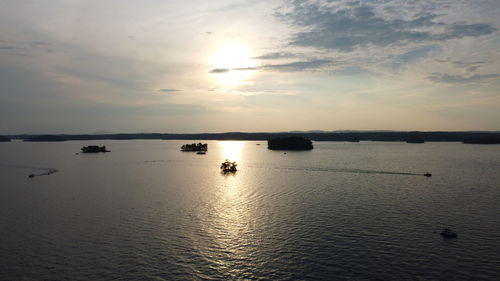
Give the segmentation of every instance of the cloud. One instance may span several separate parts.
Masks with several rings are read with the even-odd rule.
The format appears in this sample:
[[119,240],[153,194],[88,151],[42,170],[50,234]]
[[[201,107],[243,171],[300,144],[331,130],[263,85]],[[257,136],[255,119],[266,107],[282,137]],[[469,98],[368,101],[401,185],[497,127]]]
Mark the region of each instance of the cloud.
[[366,47],[371,45],[383,47],[398,44],[436,42],[467,37],[477,37],[493,33],[497,30],[489,24],[485,23],[466,24],[460,23],[450,24],[438,21],[440,15],[427,11],[423,13],[416,13],[409,18],[392,18],[377,12],[374,7],[352,2],[348,5],[331,6],[326,3],[295,1],[291,1],[291,11],[276,14],[280,19],[302,30],[293,34],[289,39],[289,45],[294,46],[336,50],[343,52],[350,52],[358,48]]
[[226,73],[230,71],[230,69],[224,68],[216,68],[211,70],[210,69],[209,73]]
[[12,46],[0,46],[0,50],[22,50],[23,48]]
[[415,48],[407,52],[402,54],[398,57],[400,61],[406,62],[410,62],[415,61],[421,58],[426,57],[429,53],[442,49],[437,45],[429,45],[427,46],[426,46]]
[[479,82],[496,78],[500,77],[500,74],[477,74],[470,76],[454,75],[438,73],[435,72],[428,76],[428,79],[435,82],[453,84],[463,84]]
[[209,73],[227,73],[231,71],[237,71],[260,70],[268,70],[288,72],[292,72],[307,71],[320,68],[328,65],[333,63],[333,61],[328,59],[310,59],[312,60],[298,61],[288,63],[278,64],[266,64],[256,67],[233,68],[227,69],[229,68],[218,68],[210,70]]
[[469,72],[474,72],[481,66],[476,65],[475,66],[471,66],[466,69],[468,73]]
[[298,56],[299,55],[289,52],[272,52],[274,53],[269,53],[261,55],[262,56],[253,57],[252,59],[270,60],[279,59],[297,58]]
[[267,64],[262,66],[261,68],[266,69],[282,71],[291,72],[310,70],[320,68],[333,63],[333,61],[326,59],[312,59],[314,60],[302,61],[298,61],[289,63],[281,64]]
[[343,67],[336,70],[335,71],[334,73],[338,75],[352,76],[371,75],[375,75],[376,73],[367,69],[360,67],[353,66],[349,67]]
[[448,27],[448,31],[439,36],[439,34],[436,38],[443,40],[459,38],[468,37],[478,37],[484,35],[491,34],[497,30],[492,26],[488,24],[471,24],[467,25],[463,24],[454,24]]
[[158,91],[163,92],[169,93],[181,91],[179,89],[165,88],[163,89],[161,89]]

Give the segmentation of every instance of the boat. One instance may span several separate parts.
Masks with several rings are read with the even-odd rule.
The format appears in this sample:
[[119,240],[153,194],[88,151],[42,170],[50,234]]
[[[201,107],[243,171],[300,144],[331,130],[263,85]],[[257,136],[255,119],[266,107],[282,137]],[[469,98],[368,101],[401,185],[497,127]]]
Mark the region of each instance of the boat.
[[453,232],[452,230],[448,228],[444,228],[442,232],[439,234],[444,238],[457,238],[457,233]]
[[32,178],[36,175],[32,174],[31,174],[27,177]]
[[432,174],[428,172],[424,174],[423,175],[427,177],[431,177],[432,175]]

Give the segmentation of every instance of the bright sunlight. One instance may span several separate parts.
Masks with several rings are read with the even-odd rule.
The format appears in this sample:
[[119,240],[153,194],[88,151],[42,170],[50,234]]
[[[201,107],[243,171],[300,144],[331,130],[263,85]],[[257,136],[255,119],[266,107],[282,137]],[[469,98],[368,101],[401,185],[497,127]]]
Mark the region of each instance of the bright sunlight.
[[246,48],[238,44],[228,44],[221,47],[213,54],[211,66],[212,68],[211,74],[216,80],[218,82],[224,86],[236,86],[244,83],[245,79],[249,78],[254,71],[255,66],[250,54]]

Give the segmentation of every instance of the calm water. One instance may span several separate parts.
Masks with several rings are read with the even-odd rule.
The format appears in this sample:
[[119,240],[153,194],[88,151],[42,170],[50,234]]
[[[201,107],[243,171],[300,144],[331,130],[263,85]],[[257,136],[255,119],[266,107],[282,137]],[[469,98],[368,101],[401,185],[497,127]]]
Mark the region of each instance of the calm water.
[[[209,152],[203,155],[178,151],[184,141],[116,141],[45,143],[0,142],[0,280],[369,280],[500,280],[500,145],[467,145],[456,143],[433,143],[417,144],[370,142],[353,143],[315,142],[315,150],[307,152],[270,152],[265,142],[209,142]],[[82,145],[106,145],[112,153],[91,155],[76,154]],[[219,165],[225,159],[237,161],[239,170],[235,175],[221,175]],[[438,233],[445,226],[458,231],[459,239],[443,240]],[[28,178],[28,174],[45,174],[49,169],[58,169],[54,174]],[[426,172],[434,174],[431,178],[415,175]]]

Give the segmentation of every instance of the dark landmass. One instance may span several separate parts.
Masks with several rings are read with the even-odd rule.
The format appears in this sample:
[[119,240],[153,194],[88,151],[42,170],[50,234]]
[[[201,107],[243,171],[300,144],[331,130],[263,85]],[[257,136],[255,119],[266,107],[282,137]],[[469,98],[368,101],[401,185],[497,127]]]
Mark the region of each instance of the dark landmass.
[[81,152],[84,153],[96,153],[105,152],[109,152],[111,151],[107,150],[105,146],[96,146],[93,145],[89,146],[85,146],[81,148]]
[[0,142],[9,142],[12,140],[10,138],[2,136],[0,136]]
[[291,136],[289,137],[284,137],[276,138],[268,140],[268,149],[273,150],[309,150],[313,149],[313,146],[311,140],[298,136]]
[[424,142],[457,142],[470,143],[493,144],[500,144],[500,132],[405,132],[377,131],[343,131],[339,132],[302,132],[262,133],[263,132],[253,133],[236,132],[218,133],[184,134],[152,133],[122,134],[68,135],[63,134],[55,135],[19,135],[7,136],[13,139],[22,139],[25,141],[32,141],[39,142],[48,141],[52,142],[57,141],[84,140],[121,140],[144,139],[157,139],[170,140],[174,139],[183,140],[258,140],[262,141],[281,137],[300,136],[315,141],[335,141],[348,142],[371,141],[386,141],[405,142],[413,140],[420,140]]
[[496,136],[498,137],[487,137],[477,138],[467,139],[463,141],[463,143],[468,144],[500,144],[500,136]]
[[208,144],[196,143],[192,143],[194,144],[187,144],[183,145],[182,144],[181,151],[190,152],[196,152],[205,151],[205,153],[208,149]]
[[425,140],[421,139],[409,139],[405,141],[408,143],[425,143]]

